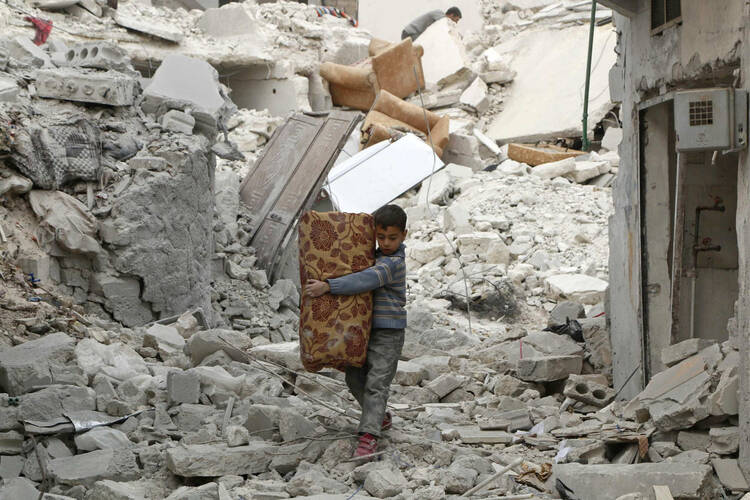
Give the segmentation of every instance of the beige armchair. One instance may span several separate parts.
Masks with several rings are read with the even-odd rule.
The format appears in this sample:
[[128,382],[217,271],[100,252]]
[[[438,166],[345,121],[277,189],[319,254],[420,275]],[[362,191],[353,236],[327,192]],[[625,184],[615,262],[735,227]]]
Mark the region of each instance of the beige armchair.
[[[421,46],[413,45],[410,38],[395,44],[376,39],[371,40],[369,49],[370,57],[354,65],[350,66],[327,62],[320,65],[320,74],[329,84],[329,89],[334,106],[346,106],[365,111],[369,110],[380,90],[385,90],[400,98],[406,97],[420,88],[424,88],[424,78],[421,61],[423,50]],[[417,75],[415,79],[414,70],[415,66]]]
[[449,118],[424,109],[417,105],[406,102],[387,91],[381,89],[371,110],[367,115],[361,128],[362,134],[361,144],[363,149],[390,138],[400,132],[410,132],[420,137],[429,144],[429,138],[427,128],[428,123],[435,151],[440,158],[444,149],[448,144],[450,132],[449,128],[450,122]]

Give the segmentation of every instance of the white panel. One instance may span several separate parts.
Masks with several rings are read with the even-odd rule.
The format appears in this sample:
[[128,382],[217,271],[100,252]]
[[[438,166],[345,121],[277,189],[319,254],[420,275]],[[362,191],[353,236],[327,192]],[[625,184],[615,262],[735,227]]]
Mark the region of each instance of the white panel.
[[427,144],[412,134],[407,135],[392,143],[385,141],[366,149],[349,159],[337,165],[330,171],[325,188],[338,211],[361,213],[371,213],[393,200],[444,166],[444,164]]

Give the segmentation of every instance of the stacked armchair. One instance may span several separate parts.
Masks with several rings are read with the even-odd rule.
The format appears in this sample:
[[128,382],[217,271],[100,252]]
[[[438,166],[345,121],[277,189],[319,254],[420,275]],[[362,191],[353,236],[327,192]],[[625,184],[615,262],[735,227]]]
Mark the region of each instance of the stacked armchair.
[[337,106],[344,106],[368,112],[362,126],[362,149],[405,132],[415,133],[429,143],[430,134],[435,152],[441,156],[449,138],[449,119],[402,100],[424,87],[424,77],[421,62],[423,47],[413,44],[409,37],[398,43],[391,43],[374,38],[369,45],[369,58],[350,66],[327,62],[320,65],[320,74],[327,81],[333,104]]

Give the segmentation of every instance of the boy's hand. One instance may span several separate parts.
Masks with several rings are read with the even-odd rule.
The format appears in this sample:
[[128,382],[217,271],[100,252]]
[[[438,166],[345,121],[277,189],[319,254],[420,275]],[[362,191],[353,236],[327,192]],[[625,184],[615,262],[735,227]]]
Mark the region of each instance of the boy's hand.
[[314,298],[322,295],[326,293],[330,292],[330,285],[325,281],[320,281],[311,279],[306,282],[304,293],[305,296]]

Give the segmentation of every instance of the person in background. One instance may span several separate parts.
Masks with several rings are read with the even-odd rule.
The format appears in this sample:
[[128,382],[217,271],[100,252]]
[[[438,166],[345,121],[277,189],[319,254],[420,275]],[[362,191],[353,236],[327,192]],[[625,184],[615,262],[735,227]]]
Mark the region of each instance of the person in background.
[[436,21],[444,17],[447,17],[457,24],[462,17],[460,9],[454,6],[450,8],[444,13],[440,10],[435,10],[422,15],[413,20],[406,26],[402,32],[401,37],[402,40],[410,36],[413,42],[431,25]]

